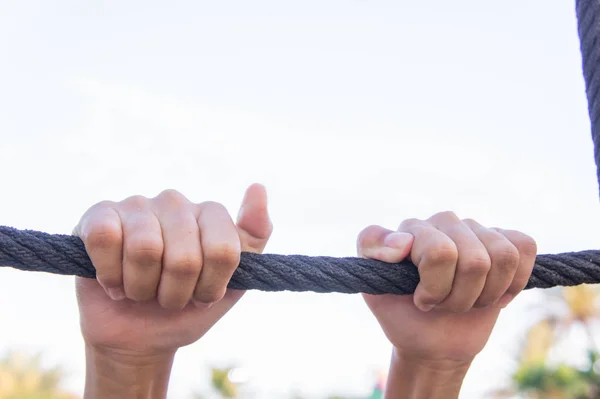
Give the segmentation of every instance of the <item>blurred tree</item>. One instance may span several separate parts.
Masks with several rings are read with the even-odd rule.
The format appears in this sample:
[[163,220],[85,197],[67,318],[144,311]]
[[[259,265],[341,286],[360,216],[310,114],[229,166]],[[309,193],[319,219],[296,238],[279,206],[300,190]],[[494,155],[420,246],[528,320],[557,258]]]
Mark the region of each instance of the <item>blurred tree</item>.
[[238,390],[236,385],[229,378],[232,367],[228,367],[223,369],[217,368],[212,368],[211,371],[212,374],[211,381],[213,388],[224,398],[238,398]]
[[[516,395],[530,399],[600,399],[600,380],[598,354],[592,330],[592,323],[598,320],[599,315],[598,306],[600,291],[597,286],[581,285],[579,286],[562,288],[558,297],[559,303],[565,311],[559,315],[552,313],[538,321],[528,332],[520,357],[520,364],[513,377],[514,387],[510,389],[496,392],[496,397],[512,397]],[[588,342],[583,344],[588,353],[588,364],[583,370],[563,363],[551,364],[548,358],[551,351],[559,342],[561,337],[571,330],[575,325],[581,326],[587,334]],[[550,300],[552,294],[548,294]]]
[[48,368],[44,368],[41,363],[41,354],[30,356],[20,353],[10,352],[0,359],[0,399],[78,399],[78,396],[63,391],[60,386],[64,376],[64,372],[60,367]]

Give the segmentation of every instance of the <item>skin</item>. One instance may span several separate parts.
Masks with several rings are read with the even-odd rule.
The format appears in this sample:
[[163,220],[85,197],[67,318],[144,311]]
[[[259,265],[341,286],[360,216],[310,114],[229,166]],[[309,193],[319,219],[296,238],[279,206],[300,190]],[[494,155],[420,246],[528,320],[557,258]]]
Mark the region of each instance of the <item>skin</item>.
[[501,310],[524,289],[531,274],[537,251],[535,240],[520,232],[485,227],[471,219],[461,220],[452,212],[443,212],[424,220],[411,219],[403,222],[396,232],[377,226],[366,227],[358,237],[358,256],[395,263],[408,258],[418,267],[421,280],[413,296],[378,295],[362,295],[394,348],[387,389],[387,398],[457,398],[464,375],[473,359],[483,348],[487,342]]
[[[85,398],[165,398],[172,364],[177,349],[197,341],[241,298],[243,292],[226,289],[227,284],[237,265],[242,251],[262,252],[272,232],[272,226],[268,216],[266,193],[261,185],[253,185],[248,188],[235,223],[221,205],[213,202],[193,204],[177,191],[168,190],[151,199],[135,196],[120,202],[100,202],[87,211],[74,231],[83,241],[97,271],[97,280],[77,279],[77,294],[81,317],[81,327],[86,346],[87,369]],[[423,221],[414,219],[404,221],[396,232],[370,225],[358,235],[358,255],[393,263],[409,258],[417,265],[421,280],[413,296],[363,296],[393,346],[391,365],[386,393],[388,399],[457,398],[462,381],[473,359],[486,344],[500,311],[524,288],[531,272],[537,250],[534,240],[520,232],[486,228],[471,220],[461,220],[452,213],[444,212]]]
[[212,202],[193,204],[177,191],[168,190],[151,199],[135,196],[120,202],[102,202],[89,208],[73,232],[83,240],[97,272],[97,280],[78,278],[76,284],[82,332],[86,347],[87,367],[86,398],[112,397],[135,398],[164,397],[171,364],[177,349],[197,341],[240,299],[244,292],[226,289],[227,284],[238,264],[241,252],[262,252],[273,229],[268,215],[266,191],[259,184],[248,188],[235,224],[222,205]]

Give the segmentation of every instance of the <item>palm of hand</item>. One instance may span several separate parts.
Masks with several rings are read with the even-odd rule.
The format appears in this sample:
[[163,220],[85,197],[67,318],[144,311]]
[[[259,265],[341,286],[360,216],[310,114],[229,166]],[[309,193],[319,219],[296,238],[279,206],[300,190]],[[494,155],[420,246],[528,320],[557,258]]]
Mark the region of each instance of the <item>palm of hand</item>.
[[129,300],[115,301],[109,298],[97,280],[78,278],[76,288],[80,312],[82,331],[88,343],[131,353],[156,353],[157,351],[170,350],[191,344],[204,335],[243,295],[243,291],[229,290],[224,298],[207,309],[201,309],[190,303],[182,310],[172,310],[161,307],[156,300],[137,302]]
[[469,361],[483,349],[500,313],[501,307],[496,305],[485,308],[475,308],[463,313],[454,313],[439,311],[434,309],[429,312],[424,312],[415,307],[412,295],[403,296],[387,295],[363,295],[367,304],[379,322],[387,337],[396,348],[408,356],[423,359],[439,361]]

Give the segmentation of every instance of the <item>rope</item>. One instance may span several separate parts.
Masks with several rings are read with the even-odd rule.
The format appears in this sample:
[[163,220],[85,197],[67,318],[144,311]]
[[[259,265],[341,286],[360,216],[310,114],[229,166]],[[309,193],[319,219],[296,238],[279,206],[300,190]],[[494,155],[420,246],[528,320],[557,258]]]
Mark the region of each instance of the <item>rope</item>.
[[[419,280],[417,268],[410,262],[391,264],[378,261],[358,258],[311,257],[299,255],[283,255],[242,253],[241,262],[229,284],[229,288],[271,291],[301,291],[380,294],[386,293],[399,294],[412,294]],[[20,230],[0,225],[0,266],[9,266],[22,270],[95,278],[95,270],[85,250],[84,244],[77,236],[55,235],[29,230]],[[600,185],[600,0],[576,0],[576,9],[583,64],[583,74],[585,79],[598,181]],[[555,286],[569,286],[587,283],[600,283],[600,251],[590,251],[538,256],[527,288],[547,288]]]
[[[410,262],[391,264],[375,260],[349,257],[339,258],[321,256],[313,257],[298,255],[253,254],[244,252],[241,257],[241,262],[229,283],[229,288],[249,290],[276,291],[299,291],[383,294],[412,294],[419,281],[418,269]],[[9,266],[22,270],[95,278],[95,270],[79,237],[16,229],[0,225],[0,265]],[[600,282],[600,251],[585,251],[581,252],[538,256],[527,288],[544,288]]]
[[586,83],[589,114],[591,119],[592,135],[594,146],[594,155],[597,168],[597,178],[600,185],[600,0],[576,0],[576,10],[583,63],[583,73]]

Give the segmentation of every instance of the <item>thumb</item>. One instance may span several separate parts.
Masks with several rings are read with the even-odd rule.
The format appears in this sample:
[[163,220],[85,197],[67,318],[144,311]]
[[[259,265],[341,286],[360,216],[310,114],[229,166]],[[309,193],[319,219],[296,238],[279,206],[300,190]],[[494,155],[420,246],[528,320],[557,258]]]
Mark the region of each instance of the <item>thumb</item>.
[[273,228],[267,209],[267,196],[265,187],[259,184],[253,184],[247,189],[238,214],[236,224],[242,248],[242,251],[249,252],[261,253],[264,249],[271,235]]
[[411,234],[403,232],[395,232],[376,225],[372,225],[360,231],[357,241],[357,245],[358,255],[361,257],[379,260],[384,262],[393,263],[399,262],[409,257],[412,249],[414,238]]

